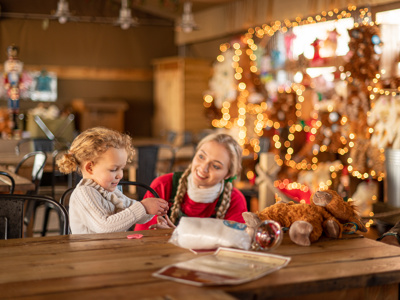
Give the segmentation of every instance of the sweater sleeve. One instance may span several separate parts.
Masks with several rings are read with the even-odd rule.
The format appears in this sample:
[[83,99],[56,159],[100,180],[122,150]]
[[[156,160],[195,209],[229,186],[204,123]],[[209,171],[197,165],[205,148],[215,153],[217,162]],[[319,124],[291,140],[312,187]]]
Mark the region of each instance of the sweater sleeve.
[[81,186],[76,188],[71,196],[70,203],[70,223],[72,234],[91,233],[100,233],[126,231],[134,224],[140,222],[147,222],[154,216],[147,214],[144,207],[140,202],[124,197],[119,198],[124,207],[121,209],[117,209],[115,205],[110,201],[104,198],[99,191],[94,188],[87,186]]

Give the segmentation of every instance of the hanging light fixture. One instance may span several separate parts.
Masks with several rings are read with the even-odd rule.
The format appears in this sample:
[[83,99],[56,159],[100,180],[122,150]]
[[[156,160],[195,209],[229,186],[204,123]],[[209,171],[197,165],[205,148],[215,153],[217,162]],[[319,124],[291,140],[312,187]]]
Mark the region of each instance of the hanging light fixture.
[[187,33],[191,32],[198,29],[198,27],[194,19],[192,11],[192,3],[188,1],[184,3],[183,12],[183,13],[180,24],[176,27],[177,31],[181,31]]
[[128,3],[127,0],[122,0],[121,3],[121,7],[119,15],[119,19],[117,20],[117,24],[120,25],[122,29],[126,30],[127,29],[131,26],[137,26],[138,24],[137,18],[133,18],[131,15],[131,11],[128,7]]
[[68,19],[70,16],[69,5],[67,1],[65,0],[59,0],[58,4],[57,5],[57,10],[54,15],[54,16],[58,18],[59,22],[59,23],[64,24],[68,21]]

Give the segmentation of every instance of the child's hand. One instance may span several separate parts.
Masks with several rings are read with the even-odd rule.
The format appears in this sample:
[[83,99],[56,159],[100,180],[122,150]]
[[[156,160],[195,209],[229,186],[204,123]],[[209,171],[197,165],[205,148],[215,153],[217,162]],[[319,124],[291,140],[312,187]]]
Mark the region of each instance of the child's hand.
[[171,221],[168,216],[168,215],[163,216],[158,216],[157,219],[157,224],[154,224],[149,227],[149,229],[167,229],[176,228],[176,227]]
[[169,206],[167,201],[163,199],[157,198],[146,198],[141,201],[141,203],[145,208],[147,214],[156,215],[165,215],[168,211]]

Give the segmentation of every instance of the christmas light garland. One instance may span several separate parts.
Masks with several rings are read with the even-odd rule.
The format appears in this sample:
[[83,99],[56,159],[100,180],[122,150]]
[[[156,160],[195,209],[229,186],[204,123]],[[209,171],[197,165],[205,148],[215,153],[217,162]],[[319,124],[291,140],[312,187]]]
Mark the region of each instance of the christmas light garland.
[[[277,130],[282,127],[279,122],[273,121],[268,117],[269,108],[265,100],[258,104],[250,103],[248,98],[252,96],[244,75],[244,68],[241,64],[243,59],[247,59],[249,69],[252,74],[259,75],[259,70],[256,63],[258,47],[254,39],[262,39],[265,35],[272,37],[277,31],[285,33],[291,28],[299,26],[352,17],[356,11],[356,6],[350,4],[346,10],[335,9],[328,11],[324,11],[317,16],[304,18],[298,17],[293,21],[286,19],[282,22],[278,20],[272,23],[249,29],[240,39],[232,44],[226,42],[220,46],[221,54],[217,56],[217,63],[227,63],[225,54],[229,49],[234,51],[230,64],[234,71],[234,78],[237,82],[236,87],[237,94],[235,100],[231,99],[223,102],[219,112],[220,118],[212,119],[212,126],[218,128],[237,129],[239,142],[243,147],[243,155],[249,155],[253,153],[256,160],[260,148],[259,138],[264,135],[264,130],[273,129]],[[304,160],[297,162],[293,160],[294,151],[292,145],[294,138],[294,133],[303,131],[311,134],[311,139],[314,139],[322,124],[319,120],[315,120],[311,126],[296,123],[289,126],[289,134],[287,140],[283,141],[278,133],[272,136],[273,146],[277,149],[285,148],[283,160],[278,154],[275,159],[278,165],[284,165],[299,170],[316,170],[318,166],[318,154],[327,151],[327,146],[322,144],[317,148],[313,148],[311,161]],[[400,92],[400,86],[395,91],[378,87],[384,70],[380,73],[376,74],[367,88],[370,93],[369,98],[373,104],[373,100],[380,95],[393,95]],[[302,104],[304,98],[302,94],[305,89],[303,85],[294,83],[289,87],[280,87],[277,93],[289,93],[294,92],[296,96],[296,116],[300,119]],[[349,171],[352,176],[362,179],[373,177],[381,181],[385,175],[372,170],[362,173],[354,169],[352,158],[348,157],[347,162]],[[344,156],[354,147],[356,140],[356,135],[350,132],[349,137],[341,137],[340,141],[343,146],[338,148],[337,153]],[[363,26],[376,26],[371,20],[371,14],[367,8],[361,8],[358,15],[362,21],[354,24],[354,29]],[[340,78],[351,84],[355,81],[351,72],[347,72],[340,66]],[[204,106],[209,109],[213,106],[214,96],[208,92],[204,97]],[[344,168],[342,163],[338,169],[332,170],[332,177],[337,176],[338,172]],[[348,121],[347,116],[342,116],[340,120],[341,125],[346,125]],[[370,127],[366,130],[371,134],[374,129]],[[331,186],[332,182],[326,182],[326,186]],[[253,124],[248,122],[254,119]]]

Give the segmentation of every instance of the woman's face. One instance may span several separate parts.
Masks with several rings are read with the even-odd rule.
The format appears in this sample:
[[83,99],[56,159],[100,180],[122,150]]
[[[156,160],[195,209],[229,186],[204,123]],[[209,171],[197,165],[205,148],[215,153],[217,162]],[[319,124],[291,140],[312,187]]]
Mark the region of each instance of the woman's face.
[[198,187],[211,187],[225,179],[229,177],[228,170],[229,172],[230,158],[229,153],[227,149],[222,145],[214,141],[210,141],[202,145],[193,158],[191,170],[193,181]]

